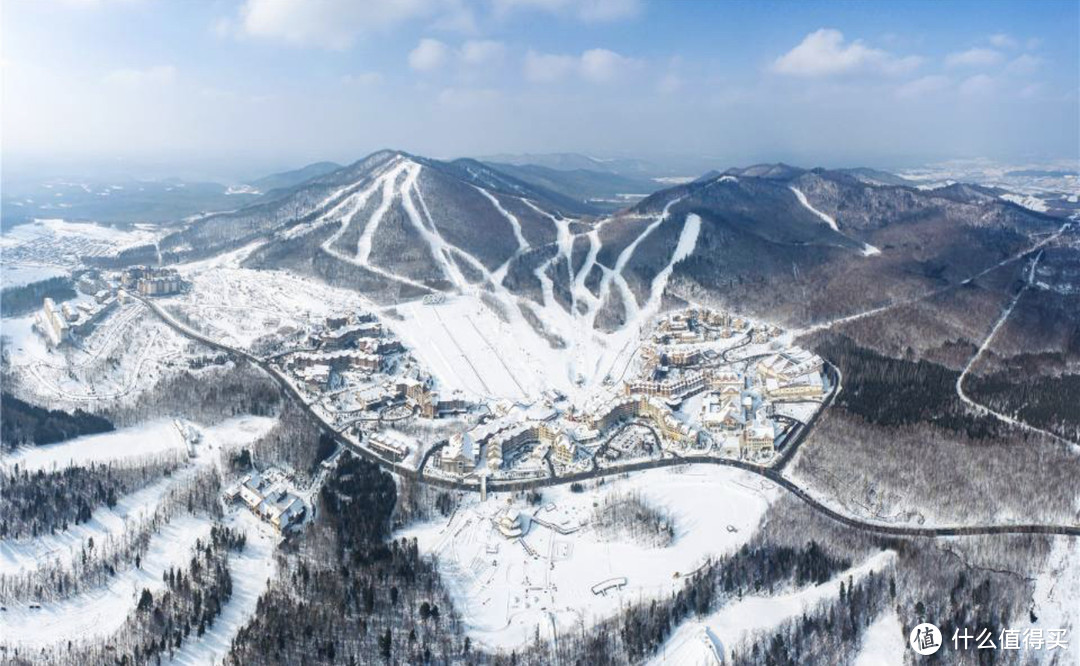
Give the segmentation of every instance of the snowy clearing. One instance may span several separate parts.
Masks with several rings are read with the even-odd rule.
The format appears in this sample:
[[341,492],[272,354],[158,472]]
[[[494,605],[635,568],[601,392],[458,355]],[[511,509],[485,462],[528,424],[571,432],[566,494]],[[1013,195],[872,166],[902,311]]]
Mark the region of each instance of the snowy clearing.
[[[685,622],[673,633],[657,656],[649,663],[653,666],[668,664],[717,664],[714,651],[725,657],[744,639],[758,632],[763,632],[776,628],[785,621],[812,609],[817,603],[839,596],[840,585],[850,577],[858,581],[871,572],[880,573],[891,565],[895,559],[895,552],[883,550],[861,564],[837,575],[828,582],[789,593],[771,596],[747,596],[704,617]],[[702,640],[706,634],[710,640]]]
[[136,605],[139,593],[145,588],[154,593],[165,587],[161,575],[170,567],[185,567],[197,540],[209,538],[211,523],[210,519],[187,515],[176,518],[155,535],[139,569],[131,569],[119,574],[106,586],[72,598],[50,603],[42,603],[40,609],[32,609],[27,605],[13,606],[0,616],[0,632],[9,646],[34,647],[108,635],[121,627],[127,615]]
[[12,454],[0,456],[0,468],[11,471],[17,464],[21,470],[34,471],[40,470],[49,471],[63,469],[74,466],[84,466],[94,463],[104,463],[135,457],[142,457],[187,450],[187,443],[172,420],[163,419],[107,433],[85,436],[50,445],[22,447]]
[[[556,528],[533,522],[522,540],[509,540],[494,528],[493,519],[507,508],[506,497],[498,496],[460,508],[449,522],[437,521],[409,528],[397,536],[416,537],[422,553],[438,557],[439,568],[472,638],[493,648],[509,650],[530,640],[539,625],[542,637],[549,635],[553,627],[569,631],[583,622],[588,626],[617,612],[623,604],[667,594],[683,585],[681,577],[700,568],[710,557],[732,552],[750,538],[776,492],[774,485],[754,475],[728,468],[700,466],[686,469],[655,470],[606,483],[584,493],[573,493],[567,486],[544,489],[541,507],[513,506]],[[676,540],[666,548],[648,547],[624,540],[604,541],[589,527],[594,503],[613,494],[636,492],[647,502],[668,512],[675,520]],[[594,595],[593,586],[611,580],[626,579],[621,588]]]
[[202,666],[219,663],[229,651],[233,637],[255,612],[258,600],[269,582],[277,573],[273,554],[280,539],[270,527],[246,510],[237,510],[224,522],[231,527],[244,529],[247,536],[245,548],[239,553],[232,553],[229,560],[229,568],[233,583],[232,596],[222,609],[221,613],[202,637],[190,635],[173,658],[162,663]]

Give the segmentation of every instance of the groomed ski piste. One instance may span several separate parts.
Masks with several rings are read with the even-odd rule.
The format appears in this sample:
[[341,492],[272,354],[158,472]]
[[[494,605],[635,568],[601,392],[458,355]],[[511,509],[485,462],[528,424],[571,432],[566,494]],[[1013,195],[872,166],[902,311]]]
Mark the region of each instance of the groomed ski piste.
[[[99,507],[88,521],[59,532],[33,538],[0,540],[0,578],[32,576],[40,569],[55,566],[65,568],[89,549],[90,556],[138,529],[153,517],[169,494],[200,473],[220,464],[220,453],[234,451],[269,432],[277,419],[251,415],[231,418],[211,426],[162,420],[37,448],[22,449],[0,458],[0,468],[10,472],[17,464],[31,470],[49,471],[93,462],[127,464],[170,453],[179,453],[188,460],[174,473],[119,499],[115,507]],[[154,594],[165,586],[161,575],[170,568],[186,568],[197,541],[207,542],[214,520],[208,515],[166,511],[164,523],[151,534],[148,547],[137,567],[132,563],[118,570],[105,583],[55,599],[19,599],[6,602],[0,618],[0,644],[9,649],[37,649],[106,637],[118,630],[135,607],[143,588]],[[245,550],[231,557],[229,565],[235,590],[211,631],[200,637],[189,638],[176,656],[177,663],[211,663],[225,654],[232,636],[254,611],[256,601],[274,572],[273,552],[280,537],[267,525],[246,511],[230,510],[223,521],[226,525],[242,528],[248,537]],[[198,436],[189,442],[180,428]]]
[[[734,648],[741,648],[740,642],[750,638],[756,633],[766,632],[780,626],[786,621],[812,611],[817,603],[839,597],[841,584],[849,580],[859,582],[872,572],[878,575],[890,568],[897,555],[892,551],[882,551],[824,583],[773,595],[747,595],[708,615],[686,621],[679,626],[661,648],[656,656],[648,662],[649,666],[662,666],[676,664],[683,666],[706,664],[720,666]],[[902,663],[906,644],[902,638],[899,622],[891,623],[887,612],[882,615],[883,623],[876,628],[880,635],[868,635],[863,642],[875,639],[872,651],[865,654],[866,663],[881,666],[890,663]],[[891,632],[901,636],[901,642],[897,643]]]
[[[427,245],[437,268],[452,289],[437,306],[418,300],[392,306],[397,316],[383,320],[439,380],[441,389],[483,399],[534,398],[541,390],[556,389],[570,396],[588,393],[608,376],[624,368],[636,350],[641,332],[660,309],[662,296],[675,265],[694,251],[701,223],[696,215],[685,215],[677,245],[664,268],[653,279],[645,299],[634,296],[623,273],[639,244],[667,219],[672,202],[619,255],[612,268],[596,261],[601,245],[599,231],[614,218],[604,218],[582,233],[570,233],[571,220],[545,211],[527,199],[518,200],[550,221],[555,234],[555,255],[534,270],[542,286],[542,304],[512,294],[502,283],[514,258],[535,248],[526,240],[520,221],[491,192],[476,188],[505,221],[518,246],[515,253],[494,269],[444,238],[429,211],[419,178],[426,166],[399,155],[369,181],[343,187],[322,201],[323,212],[310,221],[279,233],[284,238],[295,239],[328,226],[339,225],[320,250],[387,279],[433,293],[433,289],[372,261],[372,243],[392,202],[400,201],[410,224]],[[212,326],[242,346],[294,320],[319,298],[290,298],[281,284],[299,285],[303,280],[273,271],[228,270],[217,263],[200,262],[180,269],[194,282],[191,295],[166,301],[182,310],[214,314]],[[570,277],[570,308],[557,304],[547,268],[560,261],[569,267],[575,239],[586,237],[590,248],[580,268]],[[597,317],[614,290],[626,309],[625,322],[613,332],[597,330]],[[360,227],[355,251],[343,249],[338,242],[355,225]],[[586,277],[595,269],[603,274],[596,294],[586,286]],[[544,335],[520,312],[527,307],[544,328]],[[324,302],[334,302],[336,289],[319,285]],[[379,203],[365,220],[359,214],[376,195]],[[477,283],[466,280],[459,263],[482,277]],[[549,340],[560,338],[566,347],[555,350]],[[255,315],[245,316],[248,305]]]

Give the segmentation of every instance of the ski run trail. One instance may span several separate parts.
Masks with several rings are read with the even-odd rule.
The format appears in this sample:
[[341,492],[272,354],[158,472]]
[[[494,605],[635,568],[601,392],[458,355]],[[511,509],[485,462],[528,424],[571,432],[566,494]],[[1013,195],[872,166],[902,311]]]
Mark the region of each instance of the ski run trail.
[[[570,229],[576,220],[546,211],[527,199],[474,187],[506,223],[518,247],[496,268],[490,270],[476,256],[446,240],[429,211],[419,179],[426,166],[400,155],[363,181],[342,187],[321,202],[322,213],[313,220],[280,233],[285,238],[297,238],[329,225],[339,226],[320,247],[327,254],[387,278],[432,293],[435,289],[372,261],[372,248],[382,221],[394,203],[399,200],[409,221],[428,248],[436,266],[457,294],[484,304],[518,336],[561,340],[565,347],[558,356],[573,368],[566,372],[581,384],[592,384],[629,361],[627,354],[637,353],[637,336],[660,309],[662,296],[676,265],[695,250],[702,220],[696,215],[684,215],[678,241],[669,258],[652,280],[646,293],[636,297],[624,273],[639,245],[670,217],[671,208],[679,199],[672,200],[618,256],[614,266],[603,266],[597,258],[602,246],[600,231],[615,218],[604,218],[575,235]],[[512,293],[503,284],[511,265],[524,254],[539,249],[527,240],[520,219],[503,204],[510,196],[550,222],[555,231],[554,254],[532,270],[541,290],[537,301]],[[453,340],[451,348],[436,355],[445,367],[457,364],[456,357],[467,357],[474,344],[489,349],[495,363],[501,363],[512,377],[517,374],[489,338],[490,327],[468,315],[469,341]],[[595,329],[597,317],[609,300],[618,297],[623,305],[624,323],[609,333]],[[475,393],[501,398],[482,375],[484,370],[467,366],[459,372]],[[442,314],[429,321],[452,339],[462,331]],[[573,248],[578,238],[588,239],[588,250],[577,272],[573,270]],[[567,278],[569,306],[557,302],[553,275]],[[355,250],[343,248],[340,241],[351,230],[360,234]],[[600,286],[594,294],[585,284],[590,272],[601,270]],[[529,397],[530,389],[515,379],[510,389],[524,398]],[[468,280],[462,270],[466,266],[481,279]],[[369,205],[375,196],[380,197],[374,209]]]
[[[0,617],[0,643],[8,649],[36,650],[63,644],[99,640],[117,633],[136,606],[143,588],[155,595],[164,588],[163,573],[170,568],[186,569],[197,542],[207,542],[214,520],[211,516],[164,508],[165,499],[200,472],[220,465],[220,454],[247,445],[270,431],[277,418],[247,415],[230,418],[212,426],[198,427],[201,434],[197,444],[189,447],[171,422],[160,421],[92,436],[78,438],[30,452],[20,451],[0,457],[0,469],[7,470],[20,463],[36,469],[53,469],[83,462],[132,461],[167,450],[184,450],[188,461],[169,476],[122,497],[113,508],[98,507],[88,521],[61,532],[32,538],[0,540],[0,578],[33,575],[45,566],[69,567],[83,552],[90,540],[100,549],[131,536],[163,509],[162,525],[154,531],[139,564],[120,568],[104,583],[58,599],[8,600]],[[247,533],[245,550],[230,554],[229,566],[233,581],[233,596],[225,603],[212,628],[202,637],[190,636],[173,659],[176,664],[213,664],[225,655],[234,634],[253,615],[258,598],[274,573],[274,551],[279,538],[269,526],[244,510],[228,510],[223,522]]]

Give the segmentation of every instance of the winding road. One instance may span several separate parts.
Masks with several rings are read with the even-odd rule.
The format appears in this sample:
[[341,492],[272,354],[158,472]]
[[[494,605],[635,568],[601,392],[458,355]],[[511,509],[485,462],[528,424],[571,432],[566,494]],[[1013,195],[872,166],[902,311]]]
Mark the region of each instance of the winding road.
[[[590,470],[558,477],[545,477],[519,481],[488,482],[488,492],[513,492],[644,470],[693,464],[713,464],[735,468],[764,477],[790,493],[814,510],[836,522],[855,529],[887,536],[931,538],[948,538],[962,536],[1035,534],[1080,537],[1080,524],[989,524],[958,526],[920,527],[876,523],[842,513],[828,506],[782,474],[782,470],[813,425],[815,419],[811,419],[783,453],[776,469],[736,460],[699,456],[655,459]],[[277,381],[285,391],[319,423],[321,428],[342,446],[396,474],[442,488],[479,493],[480,484],[423,476],[423,469],[428,457],[424,458],[419,470],[388,461],[347,439],[316,413],[284,375],[267,361],[248,352],[219,343],[177,321],[154,302],[134,294],[128,294],[145,305],[167,325],[179,333],[208,346],[252,363],[261,368]],[[840,383],[838,373],[833,388],[824,406],[832,402]]]

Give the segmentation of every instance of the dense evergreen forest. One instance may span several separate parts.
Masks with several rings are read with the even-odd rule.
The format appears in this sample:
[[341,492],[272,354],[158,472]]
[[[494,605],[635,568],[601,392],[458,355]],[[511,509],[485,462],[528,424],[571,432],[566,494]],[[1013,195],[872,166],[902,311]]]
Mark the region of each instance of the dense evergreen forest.
[[0,317],[15,317],[25,315],[41,307],[43,299],[49,297],[58,303],[77,297],[72,280],[67,277],[54,277],[24,285],[4,288],[0,293]]
[[16,466],[9,472],[0,475],[0,495],[5,499],[0,504],[0,538],[27,538],[55,532],[90,520],[94,510],[100,507],[115,507],[119,498],[169,474],[178,467],[180,459],[167,459],[136,466],[125,466],[97,463],[50,472],[39,470],[31,473]]
[[912,361],[889,357],[859,345],[845,335],[830,335],[817,346],[816,352],[839,367],[843,376],[844,389],[837,397],[835,405],[846,409],[870,423],[885,426],[902,426],[925,422],[931,422],[948,430],[965,434],[973,439],[997,436],[1000,429],[993,420],[974,417],[956,395],[955,387],[959,372],[926,360]]
[[40,445],[58,442],[83,435],[96,434],[114,430],[113,424],[105,418],[78,410],[73,413],[47,409],[33,405],[4,392],[0,396],[0,440],[4,448],[12,448],[19,445],[30,444]]
[[990,375],[969,375],[965,381],[965,389],[972,398],[1006,414],[1013,414],[1022,421],[1075,440],[1080,438],[1080,374],[1065,374],[1057,376],[1021,376],[1008,372],[997,372]]

